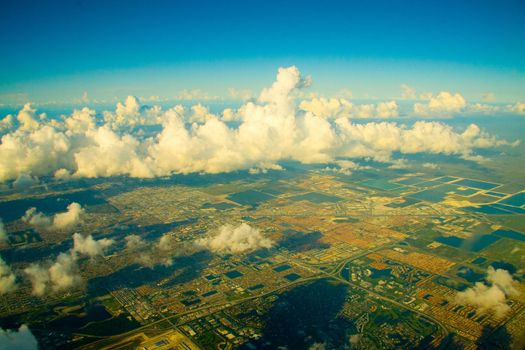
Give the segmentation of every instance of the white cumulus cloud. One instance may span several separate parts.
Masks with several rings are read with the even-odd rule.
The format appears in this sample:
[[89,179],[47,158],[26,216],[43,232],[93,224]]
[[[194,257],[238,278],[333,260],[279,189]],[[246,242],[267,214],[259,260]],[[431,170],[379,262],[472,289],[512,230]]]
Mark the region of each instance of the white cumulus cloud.
[[8,293],[13,291],[17,289],[16,278],[10,267],[6,264],[4,260],[0,256],[0,295]]
[[222,226],[216,233],[211,233],[206,237],[196,241],[197,244],[214,252],[223,253],[239,253],[251,251],[263,248],[271,248],[273,245],[273,241],[263,235],[259,229],[252,227],[245,223],[243,223],[237,226],[229,225]]
[[75,227],[81,220],[84,210],[79,203],[74,202],[69,204],[66,211],[58,213],[51,217],[37,211],[36,207],[29,208],[21,219],[23,221],[32,226],[39,231],[47,231],[58,230],[69,231]]
[[105,238],[96,240],[90,235],[85,237],[78,233],[75,233],[73,236],[74,245],[72,251],[92,257],[103,255],[104,251],[110,246],[115,242],[110,239]]
[[50,266],[46,267],[39,264],[32,264],[25,268],[24,271],[31,281],[33,289],[33,294],[37,296],[42,296],[49,292],[57,292],[70,289],[78,286],[81,282],[81,278],[77,271],[78,267],[76,262],[77,258],[76,254],[66,253],[60,253],[57,258]]
[[[481,131],[467,140],[466,131],[454,129],[446,124],[418,122],[410,126],[394,123],[352,123],[353,118],[394,118],[399,116],[399,107],[395,100],[357,106],[343,97],[316,97],[297,103],[301,89],[311,83],[310,79],[302,77],[296,66],[279,69],[274,83],[268,88],[263,89],[257,99],[251,99],[236,109],[228,108],[218,113],[211,112],[205,105],[197,104],[187,109],[180,105],[164,110],[159,106],[144,106],[133,95],[117,105],[115,111],[102,111],[103,119],[97,123],[95,111],[85,108],[60,119],[38,117],[32,107],[26,105],[20,113],[22,122],[2,136],[0,146],[0,182],[54,175],[58,179],[103,177],[124,175],[141,178],[193,173],[217,173],[253,169],[278,169],[280,161],[291,159],[306,163],[332,162],[340,157],[367,157],[389,161],[392,152],[409,153],[423,152],[467,155],[473,160],[476,149],[496,147],[503,142]],[[447,116],[466,109],[465,99],[458,93],[441,92],[424,104],[417,104],[415,108],[421,116]],[[145,132],[143,126],[160,125],[160,130]],[[442,139],[452,140],[451,146],[443,145]],[[518,105],[511,109],[521,111]]]
[[455,300],[457,304],[477,306],[479,312],[484,313],[492,313],[498,318],[503,316],[511,310],[507,303],[507,296],[514,296],[518,294],[516,287],[516,283],[508,271],[501,269],[494,269],[491,265],[487,271],[487,283],[480,282],[476,282],[474,286],[463,291],[457,293]]
[[452,93],[447,91],[443,91],[434,96],[429,96],[430,98],[427,104],[418,103],[414,104],[414,113],[420,116],[447,117],[459,112],[463,110],[467,105],[465,98],[459,93]]

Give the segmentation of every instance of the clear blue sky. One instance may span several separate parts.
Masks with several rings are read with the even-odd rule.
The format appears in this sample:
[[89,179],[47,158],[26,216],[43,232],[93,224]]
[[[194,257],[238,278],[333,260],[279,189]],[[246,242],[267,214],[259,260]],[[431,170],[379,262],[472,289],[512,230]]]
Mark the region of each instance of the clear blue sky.
[[258,89],[272,81],[277,66],[296,64],[306,74],[312,75],[315,84],[313,90],[329,91],[347,87],[362,96],[394,97],[400,84],[406,83],[422,90],[457,90],[474,99],[484,92],[494,92],[500,102],[525,98],[525,1],[459,1],[398,1],[394,0],[344,1],[199,1],[111,1],[85,0],[45,1],[1,0],[0,5],[0,34],[2,49],[0,57],[0,102],[7,103],[22,98],[41,100],[80,97],[83,91],[102,99],[128,94],[172,96],[179,90],[198,88],[218,95],[228,87]]

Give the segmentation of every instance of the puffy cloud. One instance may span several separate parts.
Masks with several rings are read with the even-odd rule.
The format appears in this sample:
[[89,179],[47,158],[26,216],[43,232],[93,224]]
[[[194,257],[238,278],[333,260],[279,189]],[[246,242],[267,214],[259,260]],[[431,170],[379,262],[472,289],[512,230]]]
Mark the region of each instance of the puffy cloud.
[[172,235],[168,233],[166,233],[160,238],[156,245],[156,248],[161,251],[166,252],[171,251],[174,247],[175,242]]
[[498,318],[504,316],[510,309],[506,302],[508,294],[511,296],[519,294],[515,286],[516,283],[508,271],[501,269],[495,269],[490,266],[487,271],[487,279],[488,284],[480,282],[476,282],[474,286],[463,291],[458,292],[455,299],[456,303],[464,305],[468,304],[477,307],[479,312],[484,313],[492,313]]
[[329,98],[322,97],[318,98],[314,98],[310,100],[304,100],[299,104],[299,108],[305,111],[310,112],[317,117],[328,118],[348,117],[352,114],[353,104],[349,101],[343,98]]
[[74,110],[71,116],[64,119],[65,126],[70,132],[75,133],[81,133],[94,128],[95,126],[95,118],[96,112],[86,107],[82,108],[84,109],[78,110]]
[[151,173],[144,164],[138,153],[139,142],[132,136],[127,134],[121,137],[108,127],[104,126],[94,130],[89,130],[86,134],[92,143],[79,150],[74,154],[74,159],[76,166],[76,171],[73,176],[90,178],[102,176],[111,176],[128,174],[135,177],[151,177]]
[[4,181],[7,179],[16,179],[22,175],[33,176],[47,175],[60,168],[70,168],[73,166],[71,150],[71,140],[66,134],[48,125],[44,125],[35,130],[29,132],[23,129],[18,129],[12,133],[2,136],[0,147],[0,181]]
[[46,231],[50,229],[52,225],[52,221],[51,218],[42,213],[37,211],[36,207],[32,207],[27,210],[21,220],[34,227],[38,231]]
[[393,101],[383,102],[379,103],[376,108],[376,116],[379,118],[389,118],[398,117],[399,115],[398,110],[398,106],[396,102],[396,101],[391,100]]
[[[377,160],[389,161],[392,152],[423,152],[453,154],[472,158],[476,149],[497,146],[501,142],[480,131],[469,139],[461,133],[444,124],[419,122],[410,127],[393,123],[369,123],[358,125],[351,122],[351,118],[390,118],[399,116],[398,105],[394,100],[375,104],[355,105],[343,98],[314,98],[300,102],[298,109],[296,102],[300,89],[310,83],[309,79],[304,79],[296,67],[279,68],[276,80],[271,87],[262,90],[257,100],[248,101],[237,109],[227,109],[216,115],[200,104],[187,109],[179,105],[167,110],[157,106],[142,106],[137,98],[131,96],[117,106],[115,112],[103,112],[103,124],[96,123],[96,113],[88,108],[74,111],[71,115],[60,120],[36,119],[30,107],[25,107],[20,113],[32,115],[36,123],[29,121],[17,129],[2,136],[0,147],[0,182],[26,177],[55,175],[57,179],[127,175],[142,178],[170,175],[176,173],[217,173],[245,169],[277,169],[279,161],[291,159],[307,163],[318,162],[331,162],[340,157],[372,157]],[[420,107],[425,113],[441,111],[445,114],[463,108],[465,103],[461,95],[442,92]],[[141,126],[154,124],[163,126],[160,132],[144,131]],[[442,138],[452,141],[452,145],[443,145]],[[229,124],[225,121],[238,121]]]
[[16,281],[16,277],[9,266],[5,262],[0,256],[0,295],[8,293],[13,291],[17,289]]
[[76,232],[73,236],[74,246],[67,252],[60,253],[55,260],[44,264],[34,263],[23,270],[28,277],[32,284],[33,294],[37,296],[42,296],[50,292],[57,292],[71,289],[80,285],[82,280],[78,272],[78,266],[77,262],[80,254],[92,257],[103,254],[104,250],[112,244],[113,240],[106,239],[94,240],[91,235],[84,237]]
[[30,264],[24,271],[31,281],[33,288],[33,294],[37,296],[44,296],[48,291],[57,292],[73,288],[77,286],[81,283],[81,279],[77,272],[78,268],[76,262],[77,257],[75,254],[65,253],[60,253],[55,261],[47,268],[39,264]]
[[355,105],[343,98],[334,98],[316,97],[310,100],[302,100],[298,107],[304,111],[310,112],[315,116],[323,118],[331,118],[335,119],[343,117],[350,118],[383,118],[398,117],[398,106],[395,101],[381,102],[376,105],[370,104]]
[[495,269],[490,265],[487,272],[487,281],[497,286],[504,291],[506,295],[515,296],[519,294],[518,290],[516,288],[517,282],[513,278],[511,274],[507,270],[501,269]]
[[67,211],[62,213],[58,213],[54,216],[53,223],[53,227],[58,230],[68,230],[74,227],[80,220],[81,216],[84,212],[84,209],[78,203],[74,202],[67,206]]
[[514,105],[510,106],[510,111],[515,112],[513,113],[525,115],[525,103],[518,102]]
[[128,249],[132,251],[138,250],[146,247],[147,245],[145,241],[139,236],[135,234],[130,235],[125,237],[126,245],[126,249]]
[[103,254],[106,249],[114,243],[114,241],[110,239],[105,238],[98,240],[93,239],[92,235],[85,237],[78,233],[75,233],[73,236],[74,245],[71,252],[76,252],[92,257],[98,256]]
[[59,230],[68,231],[75,227],[80,221],[84,211],[80,204],[74,202],[69,204],[65,212],[58,213],[51,217],[37,211],[36,207],[29,208],[21,219],[22,221],[27,223],[39,231],[46,231]]
[[355,124],[346,119],[340,119],[336,121],[340,129],[343,142],[341,149],[341,156],[351,157],[371,157],[379,161],[390,161],[393,152],[399,152],[403,154],[428,153],[436,154],[459,155],[465,158],[473,154],[473,150],[477,148],[487,148],[502,145],[508,143],[497,139],[484,132],[473,123],[461,133],[455,132],[451,126],[437,122],[418,121],[410,128],[392,123],[383,122],[379,123]]
[[38,264],[32,264],[23,270],[27,275],[31,281],[33,290],[32,293],[37,296],[41,296],[45,294],[47,288],[47,284],[48,284],[50,280],[49,273],[47,269]]
[[252,227],[245,223],[243,223],[238,226],[224,225],[219,229],[218,233],[210,234],[206,237],[196,241],[197,244],[214,252],[223,253],[239,253],[251,251],[263,248],[271,248],[273,245],[273,241],[266,237],[256,228]]
[[0,122],[0,135],[14,128],[15,125],[14,118],[12,115],[8,115],[1,119]]
[[37,340],[27,326],[28,325],[22,324],[18,330],[8,330],[0,329],[0,350],[16,349],[21,350],[35,350],[39,348]]
[[81,280],[80,276],[74,271],[77,269],[76,262],[76,256],[72,254],[60,253],[55,261],[48,270],[49,276],[49,280],[51,283],[51,288],[55,291],[63,290],[68,289],[80,284]]
[[36,118],[36,109],[32,108],[30,104],[25,104],[21,110],[19,112],[17,116],[17,119],[19,123],[19,128],[25,130],[34,130],[38,128],[39,126],[39,122]]
[[180,250],[175,251],[176,245],[176,241],[172,233],[165,233],[152,247],[151,249],[145,250],[144,248],[148,247],[148,243],[139,236],[134,234],[130,235],[125,238],[126,244],[126,249],[132,252],[142,251],[138,254],[134,254],[134,260],[141,265],[148,267],[152,267],[157,264],[161,264],[165,266],[170,266],[172,263],[172,256],[180,253]]
[[453,94],[447,91],[442,91],[435,96],[431,96],[429,100],[428,104],[418,103],[414,104],[414,112],[416,115],[427,116],[440,116],[445,117],[450,116],[455,113],[462,111],[467,105],[465,98],[459,93]]
[[0,243],[6,241],[7,241],[8,238],[6,228],[5,230],[5,226],[1,218],[0,219]]

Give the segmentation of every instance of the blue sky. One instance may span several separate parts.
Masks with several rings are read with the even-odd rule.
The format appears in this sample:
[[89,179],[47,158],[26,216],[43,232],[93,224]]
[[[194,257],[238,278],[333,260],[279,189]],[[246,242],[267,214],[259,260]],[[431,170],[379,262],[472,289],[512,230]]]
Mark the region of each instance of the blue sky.
[[0,36],[3,49],[0,58],[0,103],[72,101],[81,97],[85,90],[91,98],[106,100],[127,95],[172,97],[183,89],[200,89],[212,95],[225,96],[227,88],[258,90],[272,81],[277,67],[294,64],[314,79],[313,90],[329,94],[344,88],[352,90],[356,98],[393,98],[400,94],[399,85],[405,83],[421,91],[458,90],[471,100],[480,100],[483,93],[493,92],[499,102],[525,101],[525,2],[521,1],[313,1],[70,1],[45,1],[3,0],[0,4]]

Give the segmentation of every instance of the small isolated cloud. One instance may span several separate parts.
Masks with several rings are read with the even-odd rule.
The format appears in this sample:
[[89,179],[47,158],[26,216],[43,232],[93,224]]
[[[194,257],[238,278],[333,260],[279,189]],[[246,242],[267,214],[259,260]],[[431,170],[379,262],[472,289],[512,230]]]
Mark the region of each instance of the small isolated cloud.
[[78,271],[79,270],[78,263],[79,255],[83,255],[91,257],[102,255],[106,248],[113,244],[113,240],[106,239],[96,240],[90,235],[85,237],[77,233],[73,235],[74,246],[68,252],[64,252],[59,254],[55,261],[49,261],[43,264],[33,263],[23,270],[28,277],[32,284],[34,296],[42,296],[51,292],[57,292],[71,289],[80,285],[82,280]]
[[166,252],[170,251],[174,248],[175,242],[175,241],[172,235],[168,233],[166,233],[160,238],[155,247],[162,252]]
[[7,241],[8,238],[6,228],[5,230],[5,226],[1,218],[0,219],[0,243],[3,242]]
[[114,243],[114,240],[105,238],[98,240],[93,239],[92,235],[85,237],[78,233],[75,233],[73,236],[74,245],[72,251],[92,257],[103,255],[104,251],[110,246]]
[[166,233],[154,244],[152,244],[150,249],[145,249],[150,245],[138,235],[134,234],[130,235],[125,238],[126,248],[129,252],[134,252],[134,261],[142,265],[150,268],[158,264],[161,264],[165,266],[170,266],[172,263],[172,257],[180,253],[180,249],[175,250],[177,243],[172,233]]
[[401,84],[400,89],[401,87],[401,98],[407,100],[413,100],[417,99],[416,93],[416,89],[405,84]]
[[147,244],[139,235],[133,234],[125,237],[126,245],[126,249],[133,251],[139,250],[144,248],[148,245]]
[[54,216],[53,223],[53,227],[58,230],[69,230],[75,226],[81,219],[81,216],[84,212],[84,210],[79,203],[73,202],[67,207],[67,211],[63,213],[59,213]]
[[24,222],[34,227],[38,231],[43,231],[41,232],[57,230],[69,231],[75,227],[81,220],[84,210],[79,203],[74,202],[68,205],[66,212],[58,213],[51,217],[37,211],[36,207],[29,208],[21,219]]
[[40,212],[38,212],[36,208],[32,207],[27,210],[21,220],[26,223],[34,227],[38,231],[47,231],[52,225],[52,219],[44,214]]
[[418,103],[414,104],[413,110],[415,114],[421,116],[440,117],[448,117],[463,110],[467,105],[465,98],[459,93],[454,94],[450,92],[446,91],[442,91],[435,96],[431,96],[427,104]]
[[14,349],[21,350],[34,350],[38,349],[38,343],[36,339],[26,324],[20,326],[19,330],[8,330],[0,329],[0,350],[10,350]]
[[427,162],[425,163],[424,163],[421,165],[425,168],[432,169],[432,170],[439,169],[439,165],[435,163]]
[[507,305],[507,296],[514,296],[519,294],[515,287],[516,283],[509,272],[503,269],[494,269],[491,265],[487,271],[486,283],[480,282],[476,282],[474,286],[463,291],[457,293],[455,300],[457,304],[466,305],[471,305],[477,307],[480,313],[492,313],[498,318],[504,316],[511,308]]
[[49,292],[57,292],[73,288],[77,286],[81,283],[81,279],[78,273],[78,267],[76,262],[77,258],[76,254],[64,253],[60,253],[55,261],[47,268],[39,264],[30,264],[24,271],[31,281],[33,289],[33,294],[37,296],[42,296]]
[[10,267],[6,264],[4,260],[0,256],[0,295],[8,293],[13,291],[17,289],[16,278]]
[[206,237],[196,241],[197,245],[207,248],[213,252],[222,253],[241,253],[256,250],[262,248],[270,248],[273,246],[274,242],[262,234],[259,229],[252,227],[245,223],[243,223],[237,226],[229,225],[225,225],[220,228],[217,233],[210,234]]

